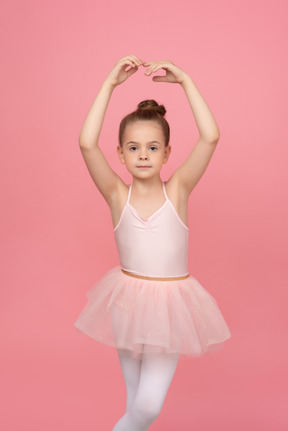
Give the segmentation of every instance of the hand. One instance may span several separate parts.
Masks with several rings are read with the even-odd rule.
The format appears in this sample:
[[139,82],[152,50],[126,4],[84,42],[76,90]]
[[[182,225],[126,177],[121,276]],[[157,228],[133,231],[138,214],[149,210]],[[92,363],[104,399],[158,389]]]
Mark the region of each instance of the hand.
[[161,69],[165,70],[166,72],[165,76],[155,76],[151,79],[156,82],[162,82],[177,83],[182,84],[190,76],[174,64],[168,60],[164,61],[160,61],[148,62],[143,63],[143,67],[148,67],[145,73],[147,77]]
[[142,65],[143,63],[139,58],[133,55],[129,55],[117,61],[114,67],[108,76],[106,80],[106,81],[110,82],[112,86],[116,86],[122,83],[138,70],[138,66]]

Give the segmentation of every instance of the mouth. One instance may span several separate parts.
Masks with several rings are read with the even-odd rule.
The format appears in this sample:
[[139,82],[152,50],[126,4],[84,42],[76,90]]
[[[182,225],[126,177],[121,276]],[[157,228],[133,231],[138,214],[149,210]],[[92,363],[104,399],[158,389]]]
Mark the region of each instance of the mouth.
[[151,168],[151,166],[145,165],[137,165],[139,166],[135,166],[139,169],[147,169]]

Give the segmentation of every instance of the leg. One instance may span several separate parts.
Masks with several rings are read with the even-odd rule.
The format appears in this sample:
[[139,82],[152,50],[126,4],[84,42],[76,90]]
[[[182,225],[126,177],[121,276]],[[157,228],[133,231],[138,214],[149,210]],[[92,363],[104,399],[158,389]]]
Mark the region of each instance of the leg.
[[126,412],[124,416],[119,420],[113,429],[113,431],[147,431],[149,427],[159,414],[161,410],[163,403],[176,369],[178,361],[178,356],[161,354],[152,355],[144,355],[142,362],[139,382],[135,398],[134,399],[131,410]]
[[131,409],[133,400],[135,398],[139,382],[141,366],[141,359],[135,359],[129,351],[125,350],[119,349],[118,354],[123,375],[125,383],[126,389],[126,408],[125,412],[127,412]]
[[[131,408],[133,400],[135,397],[139,381],[141,366],[141,361],[133,357],[132,353],[128,350],[122,349],[118,349],[118,354],[123,375],[125,383],[126,389],[126,412]],[[116,305],[113,309],[112,318],[112,323],[114,335],[117,341],[118,335],[118,322],[123,319],[122,312]]]

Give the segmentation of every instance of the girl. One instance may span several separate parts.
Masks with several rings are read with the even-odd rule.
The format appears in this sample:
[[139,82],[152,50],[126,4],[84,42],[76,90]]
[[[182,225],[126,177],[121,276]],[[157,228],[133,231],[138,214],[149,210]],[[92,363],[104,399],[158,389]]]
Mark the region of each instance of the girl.
[[[189,75],[169,61],[144,62],[134,55],[130,55],[117,62],[103,84],[86,118],[79,137],[80,146],[86,165],[96,185],[110,207],[116,243],[120,259],[120,266],[109,271],[87,294],[88,301],[74,325],[79,330],[99,341],[117,348],[126,387],[127,400],[125,414],[114,426],[113,431],[146,431],[159,414],[175,371],[180,354],[191,356],[200,356],[215,349],[231,336],[229,329],[213,297],[188,272],[188,220],[187,209],[189,196],[206,169],[219,139],[219,131],[214,118],[205,101]],[[114,89],[143,66],[147,78],[162,68],[166,71],[166,76],[153,76],[155,82],[177,83],[183,88],[194,115],[200,136],[187,159],[173,174],[166,183],[162,182],[160,172],[163,164],[167,162],[171,151],[169,143],[169,126],[165,118],[165,108],[152,100],[140,102],[136,111],[126,116],[120,124],[118,153],[121,163],[125,164],[133,179],[131,186],[126,185],[108,164],[98,144],[98,140],[107,106]]]

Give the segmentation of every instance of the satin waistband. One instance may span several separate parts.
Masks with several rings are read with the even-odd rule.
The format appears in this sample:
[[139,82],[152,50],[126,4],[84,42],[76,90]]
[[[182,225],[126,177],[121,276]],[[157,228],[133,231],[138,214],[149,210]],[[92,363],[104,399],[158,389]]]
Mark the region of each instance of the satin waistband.
[[126,275],[135,278],[147,280],[156,281],[173,281],[186,279],[190,277],[190,275],[189,273],[183,276],[175,277],[151,277],[134,274],[125,270],[121,268],[121,271]]

